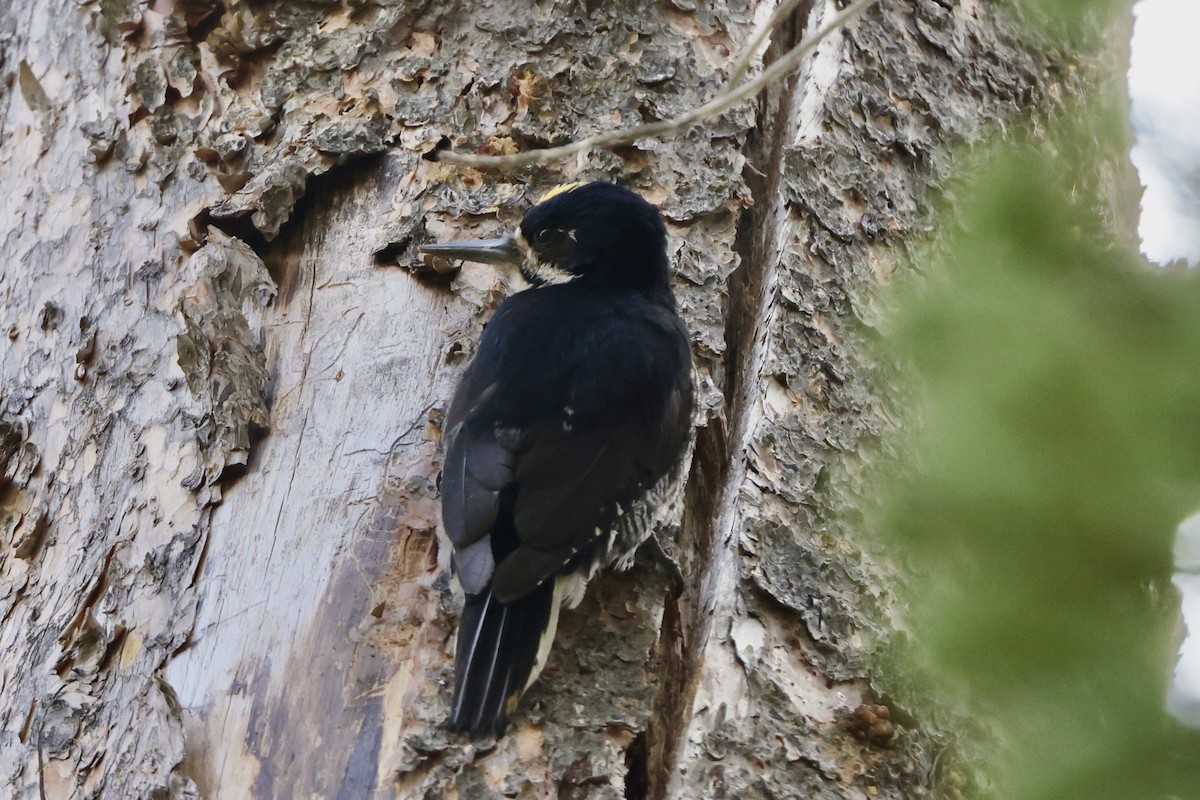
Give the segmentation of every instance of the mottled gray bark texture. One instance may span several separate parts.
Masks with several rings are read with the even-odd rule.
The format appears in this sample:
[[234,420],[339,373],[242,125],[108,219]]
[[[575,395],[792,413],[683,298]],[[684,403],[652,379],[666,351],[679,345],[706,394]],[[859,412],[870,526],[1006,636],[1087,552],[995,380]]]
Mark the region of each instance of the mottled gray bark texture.
[[[771,3],[514,2],[450,3],[9,0],[0,10],[0,335],[0,784],[11,798],[488,798],[912,798],[952,791],[936,757],[952,736],[916,707],[896,715],[874,689],[878,652],[893,628],[886,572],[861,527],[863,481],[889,425],[888,398],[863,350],[877,317],[870,293],[932,235],[929,203],[957,145],[996,133],[1044,98],[1055,60],[1021,45],[1013,22],[982,0],[886,0],[757,101],[667,142],[648,141],[517,174],[486,174],[422,159],[439,145],[486,153],[525,149],[684,112],[717,92],[743,40]],[[687,577],[680,596],[652,565],[596,581],[580,609],[564,614],[554,656],[502,741],[478,747],[444,732],[455,615],[462,601],[437,532],[438,425],[454,382],[504,288],[488,268],[469,266],[451,280],[419,274],[415,243],[501,231],[550,185],[579,177],[615,179],[660,205],[670,224],[678,293],[702,372],[704,411],[682,524],[663,536]],[[833,2],[804,2],[772,41],[769,60],[834,11]]]

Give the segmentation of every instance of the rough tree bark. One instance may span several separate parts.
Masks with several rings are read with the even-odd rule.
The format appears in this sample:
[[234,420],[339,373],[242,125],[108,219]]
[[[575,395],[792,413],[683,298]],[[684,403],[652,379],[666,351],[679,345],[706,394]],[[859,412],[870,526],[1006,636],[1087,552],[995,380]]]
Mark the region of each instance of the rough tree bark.
[[[918,797],[939,792],[938,755],[948,736],[911,709],[899,727],[882,718],[871,658],[889,634],[890,594],[861,522],[861,483],[889,423],[888,399],[861,347],[876,320],[871,294],[930,234],[929,198],[958,144],[992,134],[1043,98],[1059,62],[1023,43],[1006,11],[977,0],[886,0],[756,101],[667,142],[648,141],[514,174],[486,174],[421,158],[439,146],[504,153],[681,113],[713,95],[767,2],[515,3],[237,2],[233,0],[11,0],[0,9],[0,297],[0,784],[12,798],[532,797]],[[688,579],[680,597],[652,566],[596,582],[581,609],[564,615],[554,656],[505,739],[480,748],[443,732],[457,592],[436,529],[439,421],[454,381],[503,289],[493,272],[470,266],[451,281],[416,274],[415,242],[499,231],[551,184],[581,176],[617,180],[658,203],[670,221],[679,292],[703,375],[705,410],[681,526],[664,537]],[[775,36],[764,58],[774,59],[836,6],[808,0]]]

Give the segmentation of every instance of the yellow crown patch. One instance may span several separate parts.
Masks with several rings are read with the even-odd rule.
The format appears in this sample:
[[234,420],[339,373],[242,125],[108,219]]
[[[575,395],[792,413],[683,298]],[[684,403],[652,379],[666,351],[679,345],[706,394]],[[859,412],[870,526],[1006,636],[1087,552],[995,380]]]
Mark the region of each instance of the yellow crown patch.
[[541,197],[534,205],[540,205],[558,196],[574,190],[584,185],[584,182],[571,182],[557,185],[552,188]]

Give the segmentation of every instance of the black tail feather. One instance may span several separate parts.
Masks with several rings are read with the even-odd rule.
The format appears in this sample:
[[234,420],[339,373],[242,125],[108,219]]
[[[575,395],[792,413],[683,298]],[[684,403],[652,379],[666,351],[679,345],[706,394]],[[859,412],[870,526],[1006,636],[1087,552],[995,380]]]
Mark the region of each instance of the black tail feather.
[[553,583],[552,579],[511,604],[500,604],[489,592],[468,596],[460,621],[455,666],[455,686],[448,725],[450,730],[467,733],[474,738],[489,735],[501,736],[507,726],[510,703],[514,704],[540,669],[537,659],[544,637],[553,637],[557,623]]

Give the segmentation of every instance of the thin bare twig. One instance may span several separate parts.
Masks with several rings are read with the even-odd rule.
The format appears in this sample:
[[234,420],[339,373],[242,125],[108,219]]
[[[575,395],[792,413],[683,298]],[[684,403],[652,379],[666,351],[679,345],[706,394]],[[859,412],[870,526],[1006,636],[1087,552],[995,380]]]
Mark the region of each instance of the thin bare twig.
[[753,59],[770,32],[774,30],[784,18],[791,13],[802,0],[784,0],[776,8],[770,17],[758,27],[744,45],[724,86],[725,90],[733,89],[745,76]]
[[743,100],[753,96],[794,67],[803,58],[815,49],[821,41],[859,16],[879,0],[856,0],[828,21],[815,33],[765,69],[754,79],[728,91],[724,91],[695,110],[673,118],[621,130],[605,132],[564,145],[499,156],[465,154],[447,150],[437,153],[437,161],[481,168],[505,168],[551,163],[573,155],[599,148],[609,148],[630,143],[638,139],[664,136],[676,133],[691,125],[722,113]]

